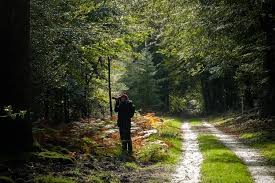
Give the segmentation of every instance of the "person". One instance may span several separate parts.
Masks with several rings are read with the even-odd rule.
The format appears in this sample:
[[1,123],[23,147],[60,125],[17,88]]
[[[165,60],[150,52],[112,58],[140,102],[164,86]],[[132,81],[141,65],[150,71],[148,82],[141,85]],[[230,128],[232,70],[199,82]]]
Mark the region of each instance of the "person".
[[132,101],[129,100],[127,95],[125,93],[118,98],[116,99],[115,110],[118,114],[117,124],[119,128],[120,136],[122,147],[122,151],[123,153],[127,151],[129,155],[131,155],[133,150],[132,148],[131,133],[131,119],[134,115],[135,111],[135,108],[132,102]]

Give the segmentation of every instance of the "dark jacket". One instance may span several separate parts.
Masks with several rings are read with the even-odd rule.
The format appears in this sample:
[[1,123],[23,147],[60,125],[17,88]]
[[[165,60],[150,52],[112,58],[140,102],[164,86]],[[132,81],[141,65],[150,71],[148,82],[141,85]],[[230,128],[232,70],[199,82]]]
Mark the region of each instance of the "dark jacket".
[[119,103],[119,101],[116,101],[115,110],[115,112],[118,112],[118,118],[117,123],[120,128],[130,128],[131,126],[131,119],[134,115],[135,111],[135,108],[132,102],[133,101],[128,100],[123,103]]

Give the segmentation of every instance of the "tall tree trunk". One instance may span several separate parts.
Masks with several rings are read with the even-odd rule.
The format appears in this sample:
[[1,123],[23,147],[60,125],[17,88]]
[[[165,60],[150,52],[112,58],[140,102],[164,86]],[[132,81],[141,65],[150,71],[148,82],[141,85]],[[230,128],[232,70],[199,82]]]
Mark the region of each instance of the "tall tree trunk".
[[69,108],[69,103],[68,88],[66,87],[64,88],[63,99],[64,101],[63,106],[64,110],[63,108],[64,112],[64,122],[67,123],[70,121]]
[[31,125],[29,113],[22,118],[13,119],[9,117],[2,117],[6,115],[3,109],[6,106],[11,105],[14,112],[25,111],[30,111],[31,97],[31,72],[30,49],[30,29],[29,18],[30,4],[29,0],[0,0],[0,18],[1,22],[0,37],[0,44],[2,44],[0,51],[1,55],[0,70],[0,81],[1,85],[0,106],[1,121],[0,122],[0,152],[14,152],[25,151],[30,149],[33,141],[32,136]]
[[262,18],[262,26],[264,30],[266,33],[266,45],[268,49],[267,50],[266,56],[264,64],[265,69],[267,72],[267,76],[266,76],[268,80],[267,85],[264,92],[263,105],[262,103],[263,108],[262,113],[263,116],[270,116],[275,115],[275,30],[274,32],[275,24],[274,16],[275,8],[275,3],[274,1],[270,1],[270,2],[263,5],[263,12],[264,16]]
[[108,58],[108,83],[109,97],[110,112],[110,116],[112,119],[113,115],[112,100],[111,85],[111,62],[112,60],[109,56]]

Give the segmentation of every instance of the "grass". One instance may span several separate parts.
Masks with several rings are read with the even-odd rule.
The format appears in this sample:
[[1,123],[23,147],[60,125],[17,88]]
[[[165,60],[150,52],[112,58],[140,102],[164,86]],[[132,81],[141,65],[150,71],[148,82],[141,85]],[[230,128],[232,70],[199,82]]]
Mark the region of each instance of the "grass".
[[39,176],[35,178],[35,183],[74,183],[76,182],[71,179],[62,177],[56,177],[48,175],[46,176]]
[[270,136],[271,135],[267,132],[261,131],[263,132],[258,132],[242,133],[240,136],[240,138],[246,141],[251,145],[256,148],[260,149],[260,152],[270,164],[275,165],[275,141],[274,137]]
[[136,170],[140,169],[140,166],[138,165],[134,162],[126,162],[124,166],[129,169],[132,170]]
[[[272,165],[275,165],[275,135],[274,130],[270,129],[271,130],[264,130],[259,127],[251,125],[251,123],[246,123],[246,121],[243,121],[241,125],[234,121],[234,118],[225,116],[223,117],[213,117],[209,119],[209,122],[222,128],[239,135],[242,140],[251,146],[260,150],[261,155]],[[254,123],[265,124],[263,123],[259,123],[262,121],[254,121]]]
[[[180,157],[182,152],[181,149],[182,142],[181,133],[181,128],[182,120],[178,118],[163,118],[164,122],[162,126],[158,128],[158,133],[151,136],[149,138],[149,145],[143,147],[138,154],[138,158],[142,161],[145,162],[151,162],[161,164],[168,164],[172,165],[177,163]],[[165,149],[159,144],[150,143],[151,142],[155,142],[157,141],[161,141],[166,142],[164,143],[168,145],[168,147],[169,148]]]
[[200,119],[192,118],[194,119],[190,119],[189,122],[192,127],[202,126],[201,125],[201,120]]
[[118,183],[120,182],[119,178],[115,175],[114,175],[109,172],[95,172],[93,173],[87,177],[87,181],[89,182],[96,183]]
[[165,142],[169,145],[168,152],[167,150],[168,157],[165,159],[164,159],[163,163],[172,164],[176,164],[180,158],[182,153],[181,149],[182,143],[182,139],[181,135],[182,135],[181,131],[182,119],[178,118],[171,119],[168,118],[164,119],[164,124],[159,130],[159,135],[158,133],[159,139]]
[[44,152],[34,153],[33,152],[34,158],[37,158],[41,160],[48,161],[60,162],[64,163],[73,164],[74,162],[74,160],[68,156],[67,155],[56,152],[50,151],[42,151]]
[[239,158],[212,135],[199,135],[198,139],[200,148],[204,158],[201,170],[201,177],[202,183],[239,183],[243,182],[248,183],[253,182],[253,181],[247,169],[247,168]]
[[[222,144],[217,138],[212,135],[204,134],[201,133],[198,138],[201,152],[202,152],[204,158],[201,171],[202,173],[202,183],[210,183],[208,182],[214,183],[245,182],[250,183],[248,182],[253,182],[251,177],[246,167],[242,161],[229,149]],[[201,119],[192,119],[189,120],[192,127],[201,127]],[[211,121],[217,124],[221,124],[220,120]],[[226,119],[222,119],[222,123],[226,121]]]

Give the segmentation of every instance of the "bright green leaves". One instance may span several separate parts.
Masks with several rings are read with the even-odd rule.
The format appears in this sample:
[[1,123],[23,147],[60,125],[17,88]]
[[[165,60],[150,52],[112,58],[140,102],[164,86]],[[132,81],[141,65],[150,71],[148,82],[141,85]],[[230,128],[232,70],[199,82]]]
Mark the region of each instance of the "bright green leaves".
[[20,112],[14,112],[14,111],[11,105],[7,105],[9,106],[5,106],[4,109],[4,110],[6,114],[6,116],[0,116],[0,118],[5,117],[11,117],[12,119],[16,119],[18,117],[23,119],[27,113],[27,111],[23,110],[18,111]]

